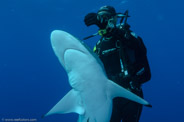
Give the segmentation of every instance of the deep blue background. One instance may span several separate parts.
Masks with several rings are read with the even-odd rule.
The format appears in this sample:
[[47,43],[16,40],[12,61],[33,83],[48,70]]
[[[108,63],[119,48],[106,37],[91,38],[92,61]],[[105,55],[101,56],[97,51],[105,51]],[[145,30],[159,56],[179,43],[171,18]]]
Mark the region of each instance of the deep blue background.
[[[153,106],[153,108],[148,108],[144,107],[140,122],[183,122],[184,104],[184,73],[183,69],[184,55],[184,41],[183,37],[184,33],[184,21],[183,6],[184,2],[177,0],[174,1],[168,0],[85,0],[6,0],[1,0],[0,3],[0,122],[2,118],[34,118],[41,122],[75,122],[77,118],[77,114],[72,114],[54,115],[41,119],[41,115],[47,113],[70,89],[67,79],[66,73],[59,63],[51,47],[49,38],[51,30],[58,29],[62,29],[72,34],[80,39],[96,32],[98,28],[94,26],[86,27],[83,22],[83,19],[86,14],[90,12],[96,12],[102,5],[111,5],[115,7],[118,12],[124,12],[127,8],[131,17],[128,20],[132,30],[142,37],[148,50],[148,57],[152,73],[152,79],[147,83],[143,85],[145,99],[149,101]],[[91,48],[100,37],[95,37],[84,42],[86,42]]]

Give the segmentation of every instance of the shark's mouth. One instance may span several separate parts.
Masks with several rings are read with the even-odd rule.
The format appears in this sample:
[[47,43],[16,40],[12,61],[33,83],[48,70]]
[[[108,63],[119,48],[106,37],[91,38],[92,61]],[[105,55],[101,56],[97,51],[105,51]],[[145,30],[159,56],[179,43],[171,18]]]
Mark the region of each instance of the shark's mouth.
[[[88,54],[85,52],[85,51],[73,48],[68,48],[64,50],[63,55],[63,62],[66,67],[66,62],[71,61],[73,60],[69,60],[65,58],[71,58],[69,59],[75,58],[73,59],[77,58],[75,59],[81,58],[80,57],[82,54],[83,56]],[[78,58],[77,57],[78,54]]]
[[82,50],[77,49],[73,48],[66,48],[64,51],[63,56],[64,58],[65,53],[69,50],[71,50],[85,54],[87,53]]

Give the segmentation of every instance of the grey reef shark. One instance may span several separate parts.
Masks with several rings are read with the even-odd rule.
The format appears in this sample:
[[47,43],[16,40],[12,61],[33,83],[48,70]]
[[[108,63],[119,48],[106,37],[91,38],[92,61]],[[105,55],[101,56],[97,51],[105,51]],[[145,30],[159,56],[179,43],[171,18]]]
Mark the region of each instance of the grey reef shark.
[[109,122],[112,112],[112,102],[113,98],[118,97],[122,97],[149,107],[152,107],[148,102],[136,95],[124,88],[115,83],[107,78],[103,65],[98,56],[91,51],[84,43],[70,34],[64,31],[60,30],[54,30],[51,34],[51,44],[56,56],[63,67],[66,71],[68,76],[69,83],[72,89],[47,113],[43,117],[53,114],[75,113],[79,114],[78,122]]

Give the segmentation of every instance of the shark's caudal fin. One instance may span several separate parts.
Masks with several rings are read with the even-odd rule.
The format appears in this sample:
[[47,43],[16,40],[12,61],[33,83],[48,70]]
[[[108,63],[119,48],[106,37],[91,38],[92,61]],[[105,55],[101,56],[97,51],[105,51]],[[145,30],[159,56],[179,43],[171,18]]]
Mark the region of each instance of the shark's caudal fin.
[[109,95],[112,99],[116,97],[122,97],[130,100],[144,105],[150,107],[152,107],[149,103],[140,97],[131,92],[124,88],[120,86],[113,82],[114,81],[109,80],[109,83],[108,81],[107,86],[108,90],[107,90]]
[[76,91],[72,89],[72,90],[69,91],[55,106],[45,115],[44,116],[44,117],[52,114],[57,114],[68,113],[73,112],[77,113],[81,115],[84,114],[84,110],[85,111],[83,107],[82,107],[80,103],[81,103],[81,100],[79,95],[77,91],[76,93]]

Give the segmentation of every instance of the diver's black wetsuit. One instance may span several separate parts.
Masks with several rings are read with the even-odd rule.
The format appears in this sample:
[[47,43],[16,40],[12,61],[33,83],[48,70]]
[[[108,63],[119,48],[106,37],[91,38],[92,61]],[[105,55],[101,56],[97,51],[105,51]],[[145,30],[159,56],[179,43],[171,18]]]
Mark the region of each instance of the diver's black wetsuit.
[[[128,28],[128,31],[123,30],[125,29],[120,29],[120,27],[114,29],[111,33],[105,35],[99,40],[94,49],[94,52],[98,54],[99,57],[102,61],[107,74],[108,78],[127,89],[141,97],[143,97],[142,89],[141,88],[141,84],[149,80],[151,76],[150,71],[149,65],[147,59],[146,52],[147,52],[142,40],[140,37],[136,37],[133,32],[131,32]],[[120,122],[121,120],[124,122],[138,122],[139,120],[142,109],[142,105],[123,98],[115,98],[113,101],[113,109],[111,118],[111,122]]]

